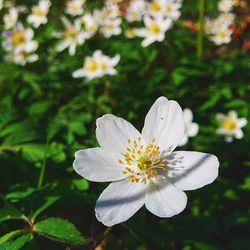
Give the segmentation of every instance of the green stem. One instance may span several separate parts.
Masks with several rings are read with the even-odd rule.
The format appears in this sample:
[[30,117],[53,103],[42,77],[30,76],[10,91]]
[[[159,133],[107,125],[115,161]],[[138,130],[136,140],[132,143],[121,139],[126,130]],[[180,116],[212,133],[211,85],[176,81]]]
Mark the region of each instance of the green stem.
[[196,55],[198,60],[201,60],[203,52],[203,44],[204,26],[204,20],[205,4],[205,0],[199,0],[199,30],[197,36],[197,48]]
[[38,186],[37,184],[38,189],[42,189],[41,188],[43,184],[45,173],[46,165],[47,155],[50,138],[48,134],[46,142],[46,146],[44,154],[44,158],[43,160],[41,169],[38,181]]

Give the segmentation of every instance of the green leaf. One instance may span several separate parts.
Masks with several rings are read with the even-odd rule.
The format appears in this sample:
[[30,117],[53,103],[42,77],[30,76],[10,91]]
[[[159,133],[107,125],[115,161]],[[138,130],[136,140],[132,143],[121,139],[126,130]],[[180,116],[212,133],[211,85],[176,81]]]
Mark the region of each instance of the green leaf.
[[49,218],[45,220],[38,223],[34,225],[34,231],[35,231],[54,240],[68,243],[77,245],[81,245],[85,243],[86,241],[76,227],[71,223],[65,220],[58,218]]
[[25,219],[25,217],[22,212],[17,209],[13,206],[9,204],[5,204],[4,206],[0,208],[0,222],[1,222],[9,220],[21,219]]
[[83,179],[75,179],[72,181],[71,188],[76,189],[80,191],[84,191],[88,190],[89,186],[89,182],[87,180]]
[[60,197],[58,196],[49,196],[51,197],[47,197],[45,203],[39,208],[35,211],[32,217],[32,221],[36,221],[35,220],[37,217],[39,215],[45,210],[56,202]]
[[24,235],[16,239],[15,241],[9,242],[4,243],[0,245],[0,250],[17,250],[21,249],[24,245],[33,239],[33,235],[30,233],[25,235]]
[[21,234],[22,234],[23,230],[21,228],[20,230],[16,230],[8,233],[0,237],[0,244],[1,244],[13,239],[14,238],[15,238]]

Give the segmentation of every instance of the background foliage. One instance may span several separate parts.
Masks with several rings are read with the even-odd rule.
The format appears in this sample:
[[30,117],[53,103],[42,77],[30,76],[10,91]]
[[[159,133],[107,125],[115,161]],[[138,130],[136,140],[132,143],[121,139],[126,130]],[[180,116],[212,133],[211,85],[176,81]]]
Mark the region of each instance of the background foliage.
[[[235,38],[229,45],[216,47],[205,38],[202,60],[196,59],[197,33],[183,26],[184,20],[189,19],[196,22],[198,18],[198,0],[184,1],[182,16],[167,34],[164,42],[154,44],[146,48],[142,48],[140,39],[129,40],[122,35],[108,39],[97,36],[78,48],[76,56],[70,57],[67,51],[56,53],[54,49],[56,43],[50,34],[59,27],[58,11],[63,8],[63,1],[54,1],[49,16],[49,22],[37,30],[35,38],[39,41],[39,61],[24,67],[5,62],[3,53],[0,54],[0,203],[0,249],[95,249],[141,249],[180,249],[184,250],[249,249],[250,217],[249,202],[250,180],[250,161],[249,157],[250,137],[250,124],[244,128],[245,137],[228,144],[214,133],[217,127],[215,113],[236,110],[240,117],[249,118],[250,102],[250,70],[249,51],[243,48],[244,40],[250,37],[247,33]],[[216,154],[220,161],[220,176],[212,185],[188,194],[189,199],[188,206],[182,214],[169,219],[160,219],[143,209],[127,222],[108,230],[96,221],[94,213],[95,202],[106,184],[89,183],[74,172],[72,166],[75,151],[97,145],[95,137],[95,119],[106,113],[112,113],[130,120],[138,129],[142,128],[144,116],[156,98],[162,95],[178,101],[183,108],[188,107],[194,112],[194,120],[200,124],[199,134],[190,140],[184,149],[201,151]],[[100,49],[108,55],[121,54],[121,60],[117,68],[119,74],[85,83],[80,79],[73,79],[70,74],[79,67],[85,57],[92,54],[95,49]],[[205,15],[214,16],[216,1],[206,1]],[[44,181],[39,183],[40,170],[46,165]],[[241,22],[241,11],[237,15],[237,23]],[[27,4],[26,1],[17,1],[18,4]]]

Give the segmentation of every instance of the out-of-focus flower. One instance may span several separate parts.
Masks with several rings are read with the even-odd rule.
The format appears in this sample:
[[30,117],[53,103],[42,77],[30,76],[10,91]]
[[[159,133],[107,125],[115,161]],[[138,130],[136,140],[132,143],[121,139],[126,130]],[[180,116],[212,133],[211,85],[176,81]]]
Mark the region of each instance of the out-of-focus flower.
[[0,0],[0,11],[3,7],[3,0]]
[[214,35],[210,37],[210,40],[214,42],[217,45],[225,44],[230,43],[231,39],[232,31],[230,29],[226,28],[224,29],[222,29],[218,31]]
[[84,26],[85,31],[88,33],[88,38],[89,38],[95,35],[98,29],[98,23],[94,17],[94,16],[89,13],[84,15],[83,15],[81,19],[82,23]]
[[69,54],[71,55],[75,55],[77,45],[82,45],[84,42],[87,37],[88,39],[88,34],[81,29],[81,21],[80,19],[76,19],[74,23],[70,23],[68,19],[64,17],[62,17],[62,22],[65,28],[63,32],[56,32],[54,33],[54,37],[62,39],[62,40],[58,46],[57,49],[57,51],[61,52],[67,48],[69,49]]
[[100,32],[104,35],[105,38],[111,38],[109,37],[113,36],[121,34],[122,30],[120,26],[122,21],[120,18],[109,18],[105,19],[100,28]]
[[70,0],[66,2],[66,8],[65,12],[70,15],[72,16],[76,16],[81,15],[85,12],[84,11],[83,7],[85,3],[85,0]]
[[147,8],[147,13],[149,16],[158,17],[162,17],[164,14],[165,7],[166,1],[164,0],[154,0],[150,2],[149,1]]
[[138,36],[138,29],[136,28],[129,28],[124,32],[126,33],[124,33],[127,38],[134,38]]
[[199,30],[199,26],[198,23],[188,20],[186,20],[183,22],[183,26],[187,28],[193,32],[197,32]]
[[167,0],[164,9],[164,13],[165,17],[169,18],[173,20],[177,20],[180,17],[181,13],[179,9],[182,7],[182,1],[176,1],[176,2],[172,0]]
[[113,75],[117,73],[117,72],[114,67],[117,65],[120,59],[120,58],[119,54],[112,58],[105,55],[99,50],[98,50],[94,52],[92,56],[86,58],[84,62],[83,67],[73,72],[72,76],[75,78],[80,78],[84,77],[90,80],[94,78],[99,78],[105,75]]
[[37,61],[39,58],[37,54],[29,53],[28,53],[24,51],[14,52],[15,51],[11,52],[5,57],[6,61],[15,62],[13,63],[19,64],[23,66],[27,64],[27,63],[31,63]]
[[13,28],[16,24],[18,19],[18,9],[15,7],[13,7],[8,10],[8,13],[7,13],[3,16],[4,26],[5,29],[9,29]]
[[7,51],[18,53],[21,52],[29,53],[32,52],[36,50],[38,46],[37,42],[32,40],[34,35],[34,31],[30,28],[25,29],[22,24],[18,23],[15,27],[13,31],[10,31],[4,32],[4,39],[2,43],[3,48]]
[[128,22],[130,22],[141,21],[146,9],[146,5],[144,0],[133,0],[130,4],[128,8],[126,9],[126,13],[125,17]]
[[219,122],[219,127],[216,132],[217,132],[217,134],[225,136],[225,140],[228,142],[232,142],[234,137],[235,138],[238,139],[242,139],[244,135],[242,129],[247,123],[247,119],[245,118],[238,118],[237,112],[235,111],[231,111],[227,114],[229,115],[226,115],[219,113],[216,115],[216,117]]
[[159,41],[160,42],[164,40],[165,36],[165,32],[170,28],[172,24],[172,20],[171,19],[153,18],[146,16],[144,19],[145,28],[138,29],[138,36],[144,37],[142,44],[143,47],[146,47],[151,44],[155,42],[155,41]]
[[185,127],[185,131],[184,136],[179,146],[181,146],[185,145],[188,141],[189,137],[193,137],[196,136],[199,130],[199,126],[198,124],[193,122],[193,114],[191,110],[187,108],[183,110],[183,114]]
[[32,24],[34,28],[38,28],[41,24],[46,24],[47,22],[47,16],[49,9],[51,5],[51,2],[48,0],[43,0],[39,1],[38,5],[32,7],[32,11],[30,15],[28,16],[27,21],[28,23]]
[[218,3],[218,10],[222,12],[230,12],[232,9],[234,4],[233,0],[220,0]]
[[219,163],[217,157],[213,155],[198,152],[188,151],[174,151],[183,137],[185,128],[183,120],[183,113],[178,103],[174,101],[170,101],[163,97],[159,97],[151,108],[146,116],[144,126],[141,133],[136,130],[132,124],[121,118],[111,115],[105,115],[97,120],[96,134],[100,147],[87,149],[76,152],[73,165],[76,172],[83,177],[91,181],[102,182],[112,182],[103,192],[97,201],[95,209],[97,219],[105,225],[110,226],[126,221],[136,213],[144,204],[149,211],[159,217],[171,217],[181,212],[185,209],[187,202],[187,195],[182,191],[189,190],[195,190],[213,182],[217,178]]

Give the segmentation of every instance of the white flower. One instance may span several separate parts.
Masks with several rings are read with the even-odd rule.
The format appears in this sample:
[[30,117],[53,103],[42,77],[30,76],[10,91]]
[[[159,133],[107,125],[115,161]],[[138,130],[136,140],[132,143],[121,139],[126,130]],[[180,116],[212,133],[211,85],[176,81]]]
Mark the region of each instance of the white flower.
[[96,134],[100,147],[77,151],[73,165],[76,172],[85,178],[91,181],[102,182],[112,182],[103,192],[97,201],[95,210],[97,219],[107,226],[111,226],[126,221],[138,211],[144,204],[149,211],[160,217],[170,217],[180,213],[186,207],[187,201],[187,195],[181,190],[195,190],[213,182],[218,175],[219,162],[214,155],[196,152],[180,151],[173,151],[178,145],[183,137],[185,128],[183,120],[183,113],[178,103],[174,101],[169,101],[164,97],[160,97],[153,105],[146,116],[144,126],[140,134],[130,123],[123,119],[112,115],[105,115],[97,120],[97,125]]
[[18,19],[18,9],[14,7],[13,7],[8,10],[8,13],[3,16],[4,25],[5,29],[9,29],[13,28],[16,24]]
[[105,38],[109,38],[114,35],[118,35],[121,34],[122,30],[120,26],[122,21],[120,18],[109,18],[105,19],[101,26],[100,31],[104,36]]
[[164,13],[166,2],[165,0],[153,0],[152,2],[148,3],[147,11],[148,15],[155,17],[161,17],[165,14]]
[[28,23],[32,24],[34,28],[38,28],[41,24],[46,24],[47,22],[47,16],[49,9],[51,5],[51,2],[48,0],[42,0],[40,1],[39,1],[38,5],[32,7],[32,13],[28,16],[27,21]]
[[218,10],[222,12],[228,12],[232,10],[234,4],[233,0],[220,0],[218,3]]
[[17,53],[22,52],[29,53],[33,52],[37,49],[38,45],[38,43],[37,42],[32,40],[34,35],[34,31],[30,28],[24,29],[23,25],[19,23],[18,23],[14,29],[13,31],[9,31],[4,33],[4,40],[2,43],[3,48],[7,51],[9,51]]
[[247,119],[245,118],[238,118],[237,112],[235,111],[231,111],[227,114],[229,115],[226,115],[219,113],[216,115],[216,117],[220,124],[220,126],[217,130],[217,134],[226,136],[225,137],[225,140],[228,142],[232,142],[234,137],[237,139],[242,139],[244,135],[242,129],[242,127],[246,126],[247,122]]
[[146,9],[146,5],[144,0],[133,0],[130,4],[128,8],[126,9],[126,13],[125,17],[128,22],[130,22],[141,21]]
[[188,142],[188,138],[196,136],[199,130],[199,126],[198,124],[193,122],[193,114],[191,110],[187,108],[183,110],[183,114],[185,127],[185,131],[184,136],[179,146],[183,146],[184,145]]
[[235,15],[234,14],[229,12],[224,12],[226,13],[222,13],[218,16],[217,21],[222,23],[222,25],[224,25],[228,27],[232,24],[235,18]]
[[83,16],[82,16],[81,20],[88,35],[88,39],[89,38],[95,35],[98,29],[98,24],[96,20],[93,15],[92,15],[88,13]]
[[228,28],[223,28],[223,29],[216,31],[218,32],[214,34],[214,35],[210,37],[210,40],[214,42],[217,45],[225,44],[230,43],[231,40],[232,30],[231,30]]
[[180,1],[175,2],[171,0],[168,0],[165,5],[164,8],[164,13],[165,17],[169,18],[173,20],[177,20],[180,16],[181,14],[179,9],[181,8],[182,4],[182,2]]
[[80,78],[84,77],[90,80],[94,78],[99,78],[105,75],[113,75],[117,73],[117,72],[114,68],[118,63],[120,59],[120,58],[119,54],[112,58],[105,55],[100,50],[96,50],[91,57],[86,57],[82,68],[75,70],[72,75],[75,78]]
[[28,63],[31,63],[37,61],[39,58],[37,54],[28,53],[24,51],[19,51],[17,52],[13,51],[6,56],[6,60],[14,63],[19,64],[23,66]]
[[62,20],[65,30],[62,32],[56,32],[54,33],[54,37],[58,38],[62,38],[62,40],[58,46],[57,49],[57,51],[61,52],[67,48],[69,48],[69,54],[71,55],[75,55],[77,45],[82,45],[84,42],[87,37],[88,39],[88,34],[81,29],[81,21],[80,19],[76,19],[74,23],[75,24],[71,24],[64,16],[62,19]]
[[83,10],[83,5],[85,4],[85,0],[71,0],[66,2],[66,8],[65,12],[70,15],[75,16],[82,15],[84,11]]
[[134,37],[138,36],[138,29],[136,28],[128,28],[124,33],[127,38],[136,38]]
[[145,38],[142,43],[142,47],[146,47],[156,41],[158,41],[160,42],[164,40],[165,36],[165,32],[170,28],[172,24],[172,20],[170,19],[164,19],[158,18],[154,19],[147,16],[144,19],[144,23],[146,27],[139,30],[138,28],[138,35]]

